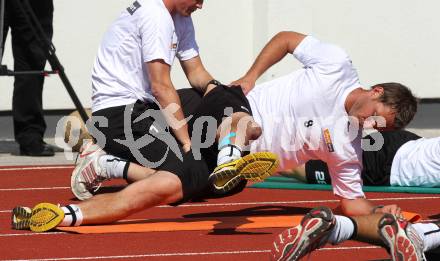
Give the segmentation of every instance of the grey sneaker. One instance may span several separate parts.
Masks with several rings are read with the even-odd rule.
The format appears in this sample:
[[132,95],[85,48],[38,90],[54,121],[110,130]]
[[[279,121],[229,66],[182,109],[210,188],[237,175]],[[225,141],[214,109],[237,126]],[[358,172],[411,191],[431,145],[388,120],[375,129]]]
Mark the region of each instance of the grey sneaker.
[[11,221],[11,225],[12,229],[19,230],[28,230],[30,227],[30,219],[32,215],[32,209],[28,207],[20,206],[16,206],[12,211]]
[[99,157],[106,154],[98,145],[92,143],[88,143],[83,146],[82,151],[78,157],[78,161],[76,166],[72,173],[71,178],[71,189],[76,198],[80,200],[84,200],[90,198],[98,191],[101,186],[102,182],[110,179],[106,172],[104,168],[101,168],[98,161]]

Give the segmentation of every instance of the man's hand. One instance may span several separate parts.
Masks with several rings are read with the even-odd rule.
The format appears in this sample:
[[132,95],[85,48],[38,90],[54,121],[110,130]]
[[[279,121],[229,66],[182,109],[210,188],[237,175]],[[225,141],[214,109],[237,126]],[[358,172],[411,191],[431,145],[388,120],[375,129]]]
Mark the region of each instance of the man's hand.
[[191,143],[185,143],[187,144],[183,144],[182,147],[183,151],[186,153],[190,151],[191,147]]
[[252,80],[246,77],[243,77],[237,80],[232,82],[229,86],[239,86],[241,87],[244,94],[246,95],[253,89],[255,85],[255,81]]
[[391,205],[387,205],[380,208],[378,208],[373,212],[378,213],[389,213],[398,217],[402,217],[402,212],[401,208],[396,205],[397,204],[393,204]]

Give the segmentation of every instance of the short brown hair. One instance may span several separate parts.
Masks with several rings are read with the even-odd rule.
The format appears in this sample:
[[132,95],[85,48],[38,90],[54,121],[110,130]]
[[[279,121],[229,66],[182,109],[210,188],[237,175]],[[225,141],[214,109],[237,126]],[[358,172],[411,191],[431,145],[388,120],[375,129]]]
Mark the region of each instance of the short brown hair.
[[395,115],[394,126],[397,130],[403,128],[408,125],[413,118],[417,111],[417,107],[418,101],[409,88],[399,83],[389,82],[391,83],[383,83],[374,85],[372,88],[377,87],[382,87],[384,91],[383,95],[379,99],[384,105],[389,106],[395,111]]

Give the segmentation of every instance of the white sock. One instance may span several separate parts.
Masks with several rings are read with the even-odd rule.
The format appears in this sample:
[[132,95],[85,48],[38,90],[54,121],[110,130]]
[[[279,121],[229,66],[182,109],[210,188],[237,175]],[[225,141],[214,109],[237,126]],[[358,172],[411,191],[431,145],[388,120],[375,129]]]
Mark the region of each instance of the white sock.
[[343,216],[335,215],[336,222],[334,227],[328,239],[328,242],[334,245],[338,244],[351,238],[353,235],[355,231],[355,225],[351,219],[347,217]]
[[424,244],[424,250],[425,252],[439,247],[440,245],[440,229],[438,225],[433,223],[415,223],[417,224],[412,224],[412,226],[417,232],[421,239],[423,240]]
[[83,216],[82,212],[78,206],[71,204],[73,205],[68,205],[60,208],[64,211],[65,215],[63,221],[57,226],[79,226],[81,225],[83,220]]
[[122,178],[126,178],[129,163],[127,160],[111,155],[106,154],[99,157],[98,161],[100,166],[105,169],[106,173],[109,178],[117,178],[115,179]]
[[217,160],[217,166],[221,165],[222,164],[228,163],[240,158],[242,153],[242,152],[241,148],[235,145],[229,144],[220,149]]

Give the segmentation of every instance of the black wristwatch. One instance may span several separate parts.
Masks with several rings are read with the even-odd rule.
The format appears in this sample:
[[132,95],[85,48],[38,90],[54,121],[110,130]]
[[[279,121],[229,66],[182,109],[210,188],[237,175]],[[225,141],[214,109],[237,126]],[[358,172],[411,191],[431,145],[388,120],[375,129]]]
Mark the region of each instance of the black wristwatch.
[[218,80],[213,79],[211,80],[206,84],[205,89],[206,90],[209,85],[212,84],[217,86],[222,85]]

